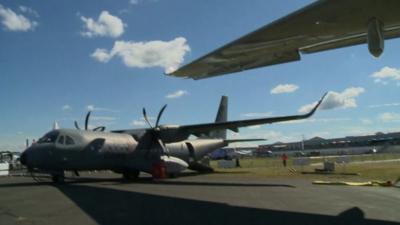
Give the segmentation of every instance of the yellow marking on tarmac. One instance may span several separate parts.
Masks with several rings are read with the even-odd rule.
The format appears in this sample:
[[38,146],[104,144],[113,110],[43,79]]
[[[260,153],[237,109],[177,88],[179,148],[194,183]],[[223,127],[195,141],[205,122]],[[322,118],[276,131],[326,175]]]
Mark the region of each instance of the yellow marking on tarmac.
[[314,181],[311,183],[319,185],[338,185],[357,186],[375,186],[390,187],[395,185],[390,181],[376,181],[358,182],[353,182],[335,181]]

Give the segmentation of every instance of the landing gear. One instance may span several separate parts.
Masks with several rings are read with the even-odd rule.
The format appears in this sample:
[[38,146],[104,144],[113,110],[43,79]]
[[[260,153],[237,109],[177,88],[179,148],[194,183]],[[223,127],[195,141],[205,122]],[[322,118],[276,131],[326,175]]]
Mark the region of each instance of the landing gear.
[[51,178],[54,183],[64,183],[65,177],[64,172],[61,173],[51,174]]
[[168,173],[168,176],[166,177],[171,178],[177,178],[178,176],[178,174],[176,173]]
[[140,171],[136,170],[135,171],[131,171],[123,172],[123,178],[126,180],[135,180],[139,177]]

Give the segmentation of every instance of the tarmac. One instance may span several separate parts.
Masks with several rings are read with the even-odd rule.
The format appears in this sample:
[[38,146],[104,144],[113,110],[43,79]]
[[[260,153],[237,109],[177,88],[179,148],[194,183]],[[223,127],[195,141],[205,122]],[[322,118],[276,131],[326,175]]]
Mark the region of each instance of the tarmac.
[[29,177],[0,177],[0,225],[27,224],[102,224],[161,224],[165,225],[226,224],[236,225],[255,224],[288,224],[292,225],[313,224],[400,224],[400,188],[390,187],[371,187],[325,186],[314,185],[308,180],[296,178],[267,178],[225,174],[200,175],[191,173],[178,178],[154,181],[148,176],[133,182],[124,182],[119,175],[104,172],[93,175],[85,174],[78,178],[56,185],[46,181],[38,183]]

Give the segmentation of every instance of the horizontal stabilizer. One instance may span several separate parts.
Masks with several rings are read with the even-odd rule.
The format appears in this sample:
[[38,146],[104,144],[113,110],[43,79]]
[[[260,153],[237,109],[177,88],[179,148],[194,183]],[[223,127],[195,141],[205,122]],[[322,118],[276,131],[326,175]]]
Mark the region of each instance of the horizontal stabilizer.
[[264,141],[268,139],[228,139],[223,141],[227,142],[225,143],[229,143],[244,142],[249,142],[260,141]]

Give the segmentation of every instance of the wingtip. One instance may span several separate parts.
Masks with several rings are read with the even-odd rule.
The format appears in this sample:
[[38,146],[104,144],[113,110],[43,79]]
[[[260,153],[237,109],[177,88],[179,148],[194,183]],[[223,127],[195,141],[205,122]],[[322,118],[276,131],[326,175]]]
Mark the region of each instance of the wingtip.
[[324,94],[315,106],[308,114],[309,116],[310,114],[310,116],[314,114],[317,109],[318,109],[325,98],[329,92],[325,92]]

